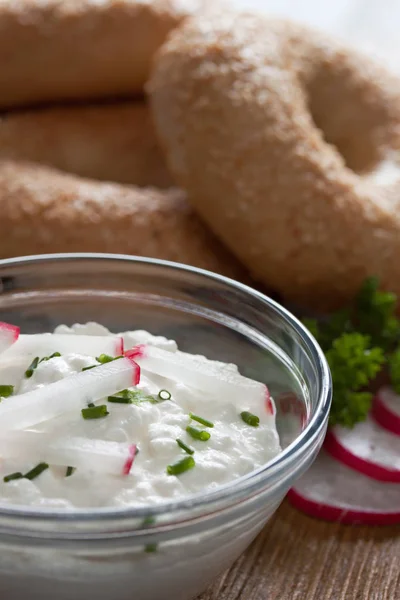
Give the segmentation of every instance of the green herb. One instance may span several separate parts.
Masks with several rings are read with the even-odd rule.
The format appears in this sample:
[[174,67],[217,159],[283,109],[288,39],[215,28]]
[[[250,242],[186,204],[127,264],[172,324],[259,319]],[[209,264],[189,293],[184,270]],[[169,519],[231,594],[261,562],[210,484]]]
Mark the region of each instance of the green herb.
[[170,400],[172,396],[170,392],[168,390],[164,389],[163,389],[159,391],[158,396],[162,401]]
[[189,446],[184,443],[183,441],[178,438],[176,441],[179,447],[187,453],[187,454],[192,455],[194,454],[195,450]]
[[240,413],[240,415],[243,421],[250,426],[254,427],[258,427],[260,422],[260,421],[259,417],[247,411],[244,411]]
[[12,385],[0,385],[0,397],[6,398],[12,395],[14,391],[14,386]]
[[192,456],[188,456],[173,464],[167,466],[167,471],[168,475],[173,475],[177,476],[191,469],[195,466],[195,461]]
[[105,364],[121,358],[123,358],[123,356],[112,357],[112,356],[106,354],[102,354],[97,357],[96,356],[96,361],[100,364],[93,365],[86,367],[82,368],[82,371],[86,371],[97,367],[103,364]]
[[39,357],[35,357],[32,362],[29,366],[27,370],[25,372],[25,377],[27,378],[31,378],[35,369],[36,369],[40,361]]
[[133,403],[132,399],[128,396],[124,396],[114,395],[112,396],[110,396],[107,398],[108,402],[112,403],[127,404],[131,404]]
[[214,427],[214,424],[210,421],[199,416],[192,414],[194,413],[189,413],[190,418],[193,420],[198,422],[203,425],[207,427],[212,428]]
[[125,404],[134,404],[138,405],[144,402],[149,402],[153,404],[156,404],[162,401],[155,397],[154,396],[145,394],[142,390],[130,390],[126,389],[107,398],[108,402],[114,403]]
[[11,481],[20,479],[24,478],[23,474],[20,472],[15,472],[13,473],[8,475],[3,478],[3,481],[6,483]]
[[66,474],[65,477],[69,477],[74,473],[75,469],[74,467],[70,466],[68,466],[66,470]]
[[39,357],[35,357],[32,362],[28,368],[25,372],[25,377],[27,378],[31,378],[34,372],[40,363],[44,362],[56,357],[60,357],[62,355],[58,352],[54,352],[52,355],[44,357],[40,359]]
[[39,363],[43,362],[48,361],[53,358],[57,357],[61,357],[61,354],[58,352],[54,352],[53,354],[47,357],[43,357],[39,362]]
[[189,426],[186,427],[186,432],[193,438],[197,440],[203,441],[207,441],[210,437],[210,433],[206,431],[200,429],[189,425]]
[[49,464],[43,462],[41,463],[40,463],[23,476],[27,479],[32,480],[39,476],[40,474],[49,468]]
[[144,518],[142,525],[146,526],[148,525],[152,525],[156,523],[156,519],[152,516],[148,516]]
[[88,408],[92,408],[95,407],[95,404],[92,402],[87,404]]
[[326,355],[332,374],[334,392],[329,421],[331,425],[338,424],[349,427],[366,418],[371,406],[372,395],[367,388],[384,367],[387,364],[393,388],[400,394],[400,322],[396,316],[397,298],[395,294],[379,289],[379,281],[375,278],[370,278],[365,280],[358,293],[352,306],[347,309],[336,312],[319,322],[310,319],[303,321],[319,342]]
[[145,546],[145,552],[148,553],[152,553],[157,552],[158,546],[157,544],[153,543],[154,544],[149,544]]
[[326,353],[326,357],[331,370],[334,387],[334,400],[330,415],[330,425],[339,424],[350,427],[366,418],[372,402],[372,394],[364,389],[374,379],[381,369],[385,361],[383,349],[378,347],[371,347],[370,338],[359,333],[347,333],[334,340],[331,348]]
[[121,358],[123,358],[123,356],[112,357],[112,356],[104,354],[102,354],[95,358],[101,364],[105,364]]
[[97,419],[105,417],[109,414],[108,410],[106,405],[100,405],[96,406],[88,406],[87,408],[83,408],[81,411],[82,417],[85,419]]
[[389,357],[388,361],[389,371],[391,379],[392,386],[394,390],[397,394],[400,394],[400,346],[398,346],[394,353]]

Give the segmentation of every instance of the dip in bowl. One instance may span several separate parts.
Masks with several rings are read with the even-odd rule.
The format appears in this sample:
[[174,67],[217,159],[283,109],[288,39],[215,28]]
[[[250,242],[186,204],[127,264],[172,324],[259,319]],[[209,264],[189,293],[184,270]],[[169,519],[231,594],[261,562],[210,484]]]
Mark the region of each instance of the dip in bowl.
[[194,493],[131,506],[85,506],[66,510],[62,507],[0,503],[0,595],[9,598],[75,599],[95,597],[101,600],[154,600],[194,598],[247,547],[271,516],[293,483],[313,461],[322,443],[326,428],[331,392],[329,371],[322,353],[315,341],[296,319],[272,300],[247,287],[219,276],[192,268],[166,262],[113,255],[52,255],[0,261],[0,320],[18,325],[25,334],[51,332],[61,324],[99,322],[113,332],[140,330],[175,341],[181,351],[236,365],[243,376],[267,384],[276,405],[276,422],[282,450],[264,465],[230,481]]

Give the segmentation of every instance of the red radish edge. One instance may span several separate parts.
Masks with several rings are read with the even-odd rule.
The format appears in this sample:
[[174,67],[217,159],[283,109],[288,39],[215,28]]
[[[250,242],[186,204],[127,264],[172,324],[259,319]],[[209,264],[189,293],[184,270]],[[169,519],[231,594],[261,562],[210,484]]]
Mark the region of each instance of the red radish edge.
[[400,471],[391,469],[377,465],[355,455],[342,446],[332,431],[328,430],[324,443],[324,448],[331,456],[350,468],[355,470],[373,479],[384,482],[400,483]]
[[131,362],[133,369],[133,377],[132,384],[135,386],[139,384],[140,380],[140,374],[141,372],[140,367],[135,361],[132,356],[129,355],[128,351],[126,354],[125,352],[125,358],[126,358]]
[[123,469],[123,475],[129,475],[130,471],[131,468],[137,453],[137,448],[136,444],[132,444],[129,448],[129,456],[124,464]]
[[375,421],[385,429],[397,435],[400,435],[400,418],[387,407],[380,397],[378,392],[373,401],[372,409],[371,414]]
[[145,357],[145,353],[146,345],[144,344],[140,344],[135,346],[131,349],[125,352],[125,356],[130,359],[141,358]]
[[20,327],[9,324],[4,322],[0,322],[0,330],[5,330],[13,334],[13,336],[14,342],[18,340],[20,333]]
[[399,514],[369,513],[361,511],[347,510],[331,506],[321,505],[317,502],[307,499],[292,488],[287,495],[288,500],[298,509],[310,516],[349,525],[356,525],[358,520],[361,525],[393,525],[399,523]]
[[267,386],[265,386],[265,395],[266,409],[269,414],[274,415],[274,410],[269,390]]
[[116,342],[116,356],[122,356],[124,353],[124,342],[122,337],[119,337]]

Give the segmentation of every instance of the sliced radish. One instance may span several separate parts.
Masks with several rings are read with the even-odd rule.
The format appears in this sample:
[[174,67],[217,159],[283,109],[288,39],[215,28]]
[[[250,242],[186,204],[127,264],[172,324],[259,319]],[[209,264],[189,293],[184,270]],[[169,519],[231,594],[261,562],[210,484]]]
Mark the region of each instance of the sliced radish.
[[325,439],[325,449],[335,458],[351,468],[379,481],[394,482],[400,482],[400,438],[384,429],[370,418],[365,421],[358,423],[352,429],[336,426],[329,430]]
[[395,393],[390,387],[383,387],[378,392],[373,402],[372,413],[373,418],[385,429],[395,434],[400,436],[400,396]]
[[16,326],[4,322],[0,322],[0,353],[2,353],[10,347],[18,340],[20,333],[20,328]]
[[116,475],[128,475],[137,452],[136,444],[124,443],[77,437],[62,438],[58,439],[36,431],[15,431],[0,437],[0,455],[4,458],[24,458],[57,466],[72,466],[76,468]]
[[288,498],[294,506],[308,515],[325,520],[349,524],[384,525],[400,523],[400,485],[393,483],[386,483],[375,481],[358,473],[338,462],[322,450],[313,464],[288,493]]
[[81,372],[37,389],[5,399],[0,404],[0,431],[23,429],[53,418],[70,411],[78,411],[90,403],[115,393],[121,390],[138,384],[140,377],[140,368],[131,358],[122,358],[88,370]]
[[113,357],[119,356],[123,354],[123,339],[119,336],[97,336],[81,335],[77,336],[69,335],[44,333],[46,334],[28,335],[20,335],[18,341],[4,354],[4,358],[8,358],[16,355],[35,356],[41,357],[50,355],[55,352],[60,352],[61,354],[72,353],[84,354],[95,357],[101,354],[107,354]]
[[198,389],[202,391],[229,396],[230,400],[238,402],[245,406],[250,403],[257,407],[263,407],[267,397],[265,385],[242,376],[237,372],[223,368],[219,365],[212,362],[204,362],[188,355],[173,353],[148,345],[138,345],[124,354],[134,359],[143,369]]

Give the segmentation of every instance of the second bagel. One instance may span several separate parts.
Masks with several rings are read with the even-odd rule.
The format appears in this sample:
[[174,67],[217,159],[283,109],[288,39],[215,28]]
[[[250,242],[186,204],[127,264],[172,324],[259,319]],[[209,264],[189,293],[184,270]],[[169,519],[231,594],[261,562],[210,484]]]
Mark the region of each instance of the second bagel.
[[216,18],[192,18],[173,33],[160,51],[149,87],[159,133],[168,155],[170,167],[178,182],[188,193],[190,201],[213,230],[249,269],[256,278],[296,303],[321,308],[332,308],[350,300],[366,276],[377,275],[384,286],[400,295],[400,81],[369,60],[304,27],[251,15],[225,13]]

